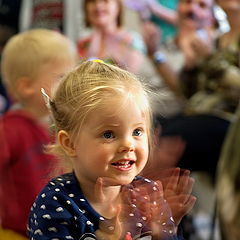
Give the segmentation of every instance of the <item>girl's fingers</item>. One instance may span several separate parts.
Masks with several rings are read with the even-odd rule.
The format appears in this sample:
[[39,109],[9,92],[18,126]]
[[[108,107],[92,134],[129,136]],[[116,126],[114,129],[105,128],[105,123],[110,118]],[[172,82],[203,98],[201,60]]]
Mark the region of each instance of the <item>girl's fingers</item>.
[[179,204],[179,206],[184,205],[187,203],[191,195],[185,194],[180,194],[182,195],[177,195],[169,197],[167,200],[170,206],[174,203],[175,204]]
[[178,185],[180,172],[180,168],[175,168],[173,171],[173,172],[166,187],[166,190],[165,188],[166,193],[171,194],[171,190],[173,195],[175,192],[176,194],[176,192]]
[[112,220],[113,225],[114,223],[115,228],[115,232],[120,233],[122,228],[122,225],[120,221],[120,217],[122,208],[120,205],[118,205],[116,211],[116,215]]
[[184,204],[182,209],[184,210],[185,214],[183,215],[185,215],[190,212],[190,211],[193,207],[197,199],[196,197],[191,195],[186,203]]
[[188,170],[183,170],[182,173],[183,174],[179,176],[179,180],[177,193],[182,194],[187,193],[188,191],[188,184],[190,176],[190,171]]
[[183,193],[185,194],[189,194],[189,196],[192,192],[193,188],[193,186],[195,182],[194,178],[190,177],[189,176],[187,184],[184,189]]
[[180,195],[172,197],[168,200],[168,202],[172,212],[173,217],[177,225],[178,225],[183,217],[184,216],[191,210],[194,205],[196,201],[196,197],[195,197],[191,195]]
[[103,192],[103,179],[100,177],[99,177],[96,182],[96,183],[94,187],[94,191],[95,195],[100,202],[104,202],[105,200],[105,196]]
[[157,194],[157,196],[163,197],[164,195],[163,186],[161,181],[159,180],[158,180],[154,182],[154,185],[152,190],[154,191],[152,192]]

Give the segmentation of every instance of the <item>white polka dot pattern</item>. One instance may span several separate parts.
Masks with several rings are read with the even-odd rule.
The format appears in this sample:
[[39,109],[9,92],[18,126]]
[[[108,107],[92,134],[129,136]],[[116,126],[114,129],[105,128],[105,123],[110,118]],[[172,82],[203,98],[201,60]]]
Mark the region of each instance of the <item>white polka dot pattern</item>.
[[[29,217],[28,228],[29,239],[35,240],[50,239],[48,240],[79,239],[94,239],[95,232],[98,228],[99,222],[107,222],[108,220],[101,216],[91,207],[81,191],[77,180],[74,174],[70,173],[52,180],[48,184],[39,195],[31,208],[31,212]],[[134,198],[129,204],[130,209],[128,215],[127,225],[134,239],[140,239],[141,233],[144,236],[149,236],[149,227],[147,226],[148,220],[146,216],[142,216],[137,208],[138,204],[137,203],[138,199]],[[166,240],[176,240],[179,238],[172,238],[174,235],[172,230],[166,226],[169,226],[169,222],[174,223],[172,216],[168,221],[161,224],[167,227],[162,231],[171,237]],[[157,192],[157,188],[153,181],[142,178],[138,178],[145,184],[152,184],[152,189]],[[107,226],[109,231],[114,231],[115,226],[111,224]],[[147,200],[148,196],[144,196],[143,199]],[[139,191],[139,189],[137,188],[133,190]],[[134,181],[139,179],[135,178]]]

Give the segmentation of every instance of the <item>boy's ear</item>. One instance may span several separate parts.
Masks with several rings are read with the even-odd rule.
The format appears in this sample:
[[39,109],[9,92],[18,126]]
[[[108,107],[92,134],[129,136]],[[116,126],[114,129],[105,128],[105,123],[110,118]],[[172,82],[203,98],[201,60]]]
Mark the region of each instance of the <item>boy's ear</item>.
[[33,85],[33,80],[29,77],[21,77],[16,80],[15,86],[18,93],[20,95],[24,97],[31,96],[33,93],[34,95],[34,90],[35,90]]
[[71,157],[75,157],[76,156],[76,152],[74,146],[74,145],[69,135],[66,131],[62,130],[61,129],[58,133],[58,140],[63,149],[67,155]]

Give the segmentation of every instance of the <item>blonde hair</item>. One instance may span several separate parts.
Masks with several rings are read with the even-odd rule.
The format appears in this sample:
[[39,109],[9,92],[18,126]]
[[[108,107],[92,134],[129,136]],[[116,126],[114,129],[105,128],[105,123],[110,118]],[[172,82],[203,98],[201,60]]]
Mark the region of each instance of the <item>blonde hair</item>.
[[4,48],[2,56],[1,65],[1,70],[3,79],[3,83],[5,84],[7,89],[13,97],[17,97],[17,93],[15,88],[15,84],[16,80],[22,77],[27,77],[34,78],[38,73],[39,69],[42,65],[47,64],[52,61],[74,59],[72,60],[77,60],[76,50],[74,44],[68,39],[60,33],[52,30],[44,29],[34,29],[21,33],[14,35],[16,36],[11,37]]
[[[81,130],[81,126],[86,122],[88,115],[95,110],[106,106],[106,104],[110,105],[113,99],[119,99],[122,107],[127,107],[128,100],[132,99],[136,102],[140,109],[144,114],[147,122],[149,141],[150,142],[152,117],[147,88],[131,73],[112,65],[104,63],[91,61],[83,62],[71,72],[64,77],[53,95],[53,98],[50,102],[50,107],[55,123],[56,131],[64,130],[69,133],[73,139],[78,135]],[[51,153],[56,155],[61,159],[68,159],[58,142],[49,148]]]

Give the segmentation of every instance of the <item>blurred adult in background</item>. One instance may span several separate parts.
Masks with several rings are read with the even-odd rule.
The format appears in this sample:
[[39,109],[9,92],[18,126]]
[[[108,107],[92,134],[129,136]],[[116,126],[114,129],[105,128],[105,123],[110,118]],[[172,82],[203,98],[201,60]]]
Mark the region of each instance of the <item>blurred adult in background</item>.
[[[184,223],[184,229],[187,239],[207,239],[211,234],[212,230],[211,219],[214,213],[214,186],[212,181],[215,177],[216,168],[221,150],[222,144],[230,122],[218,116],[206,112],[190,113],[189,108],[190,104],[189,99],[185,94],[185,89],[193,89],[196,83],[193,79],[195,78],[194,74],[189,73],[188,77],[194,81],[188,81],[182,72],[200,64],[213,52],[216,34],[215,23],[215,19],[213,14],[214,4],[214,0],[180,0],[177,8],[178,14],[178,28],[176,36],[173,43],[176,50],[172,51],[172,56],[163,48],[158,49],[156,44],[153,39],[156,33],[152,25],[148,28],[144,25],[144,33],[145,33],[150,56],[166,84],[173,93],[174,91],[177,101],[183,101],[183,108],[174,116],[157,116],[157,122],[161,125],[160,136],[160,143],[165,139],[180,137],[185,145],[181,156],[173,162],[165,160],[165,165],[160,164],[158,160],[157,153],[152,168],[170,167],[174,165],[194,171],[196,178],[195,192],[198,198],[198,202],[191,216],[192,218],[191,222],[188,226],[188,218]],[[177,70],[174,65],[178,58],[180,60],[179,64],[180,66]],[[160,144],[159,149],[159,159],[162,154],[162,147]],[[175,148],[177,144],[169,143],[171,148]],[[180,56],[174,61],[175,53]],[[149,28],[152,32],[146,32]],[[189,230],[189,225],[193,228]]]
[[[185,93],[184,88],[189,89],[193,89],[192,85],[197,85],[194,79],[195,75],[190,73],[185,77],[183,73],[185,70],[190,68],[190,65],[198,65],[213,51],[214,47],[215,20],[213,14],[214,0],[194,0],[188,1],[184,0],[180,0],[178,6],[179,26],[175,40],[175,44],[178,48],[178,52],[183,56],[182,66],[178,72],[174,71],[174,61],[168,62],[168,60],[163,54],[161,50],[157,52],[157,44],[151,39],[156,33],[154,28],[145,28],[145,35],[149,29],[150,37],[145,37],[149,52],[159,72],[162,76],[164,81],[175,94],[177,96],[176,100],[184,103],[182,108],[180,114],[176,113],[176,116],[156,116],[161,126],[161,136],[181,136],[186,143],[185,150],[178,164],[182,167],[194,170],[207,170],[214,176],[221,146],[228,126],[229,122],[214,115],[205,113],[197,114],[189,114],[189,101]],[[188,81],[187,77],[193,81]]]
[[111,62],[134,73],[138,73],[140,70],[144,61],[145,47],[144,43],[141,37],[138,33],[125,30],[122,25],[122,16],[123,6],[121,0],[84,0],[83,5],[85,16],[85,25],[93,30],[90,35],[79,40],[78,45],[78,50],[81,57],[86,59],[91,58],[99,58],[104,60],[107,62]]
[[[215,1],[226,13],[230,28],[229,32],[226,33],[219,36],[214,43],[212,48],[207,51],[202,47],[197,45],[194,47],[192,57],[190,57],[180,76],[180,86],[184,95],[188,100],[188,111],[196,113],[207,113],[212,114],[224,119],[231,121],[232,114],[234,114],[239,100],[240,79],[239,74],[239,55],[240,45],[239,41],[240,35],[239,1],[234,0],[232,1],[220,1]],[[204,35],[200,37],[204,39]]]
[[[197,42],[193,47],[192,55],[188,57],[185,66],[182,70],[178,78],[179,84],[179,89],[187,101],[185,109],[185,115],[166,123],[166,128],[163,127],[163,134],[175,134],[179,133],[183,136],[188,136],[187,141],[191,147],[196,142],[196,148],[192,147],[193,151],[192,154],[185,152],[182,158],[188,163],[192,162],[191,159],[197,151],[197,147],[201,146],[202,156],[200,152],[196,155],[202,158],[199,162],[203,170],[207,168],[214,176],[223,140],[228,129],[229,124],[235,117],[234,115],[239,102],[240,90],[240,65],[239,61],[240,43],[240,3],[238,0],[228,1],[216,1],[223,9],[226,13],[230,28],[229,32],[219,36],[208,49]],[[191,133],[188,129],[192,127]],[[206,38],[200,34],[201,38]],[[192,148],[188,147],[186,151]]]
[[106,62],[113,63],[138,75],[153,91],[151,102],[154,111],[161,109],[162,111],[163,101],[157,96],[162,95],[162,85],[154,68],[146,55],[146,47],[141,35],[135,31],[129,30],[123,26],[124,8],[121,0],[83,0],[83,11],[85,14],[85,25],[89,28],[90,32],[86,36],[79,39],[78,44],[78,49],[80,57],[84,59],[92,59],[96,58],[104,60]]
[[[180,87],[179,72],[184,68],[195,64],[195,61],[199,61],[207,55],[211,51],[213,42],[212,40],[214,36],[215,31],[214,27],[215,21],[213,13],[214,1],[212,0],[194,0],[188,1],[184,0],[180,0],[177,7],[178,25],[176,37],[173,40],[171,46],[166,46],[167,49],[161,48],[154,40],[154,38],[159,38],[157,29],[150,23],[143,25],[143,35],[147,45],[149,54],[156,66],[159,73],[168,87],[178,95],[182,95]],[[164,53],[167,56],[163,56]]]

